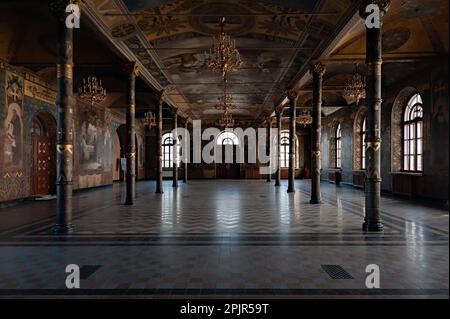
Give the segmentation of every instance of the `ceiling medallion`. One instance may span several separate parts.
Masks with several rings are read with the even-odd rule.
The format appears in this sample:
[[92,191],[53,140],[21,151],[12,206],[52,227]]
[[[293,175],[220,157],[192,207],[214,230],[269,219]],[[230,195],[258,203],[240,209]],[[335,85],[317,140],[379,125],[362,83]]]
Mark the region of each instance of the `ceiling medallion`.
[[348,81],[344,89],[343,97],[347,100],[353,100],[357,103],[355,104],[358,105],[360,100],[365,98],[366,97],[365,88],[365,84],[363,80],[361,75],[358,72],[358,63],[355,63],[355,72],[351,79]]
[[224,32],[225,17],[221,17],[220,21],[221,25],[221,32],[218,36],[213,38],[213,48],[211,48],[207,59],[207,67],[211,70],[215,72],[219,72],[223,80],[225,80],[227,74],[232,71],[241,67],[243,62],[237,49],[235,40],[232,40],[231,37]]
[[313,120],[311,115],[309,111],[310,110],[305,110],[301,111],[300,115],[297,116],[296,122],[299,124],[304,126],[312,124]]
[[83,78],[83,86],[79,88],[79,95],[80,99],[88,101],[93,105],[96,103],[100,103],[105,100],[106,96],[106,89],[103,88],[102,84],[102,80],[98,80],[96,76],[91,75],[86,78]]

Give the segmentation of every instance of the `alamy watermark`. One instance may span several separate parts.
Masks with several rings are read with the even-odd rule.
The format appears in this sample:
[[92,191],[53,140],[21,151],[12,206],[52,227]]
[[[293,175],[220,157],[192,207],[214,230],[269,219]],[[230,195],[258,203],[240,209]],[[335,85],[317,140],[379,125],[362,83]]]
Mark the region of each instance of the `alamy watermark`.
[[368,29],[379,28],[377,29],[381,28],[381,26],[380,9],[378,5],[374,4],[370,4],[366,6],[365,11],[368,15],[365,20],[365,24]]
[[80,27],[81,11],[79,5],[75,4],[69,4],[66,8],[65,12],[68,13],[68,14],[65,21],[66,27],[70,29],[79,29]]
[[[177,128],[172,130],[172,136],[174,140],[180,141],[177,145],[173,145],[174,154],[181,155],[180,160],[186,163],[204,163],[208,164],[217,163],[237,163],[260,164],[260,174],[272,174],[276,172],[278,168],[278,129],[274,128],[270,129],[269,138],[270,143],[267,143],[267,128],[261,128],[256,129],[252,128],[228,128],[222,131],[217,128],[212,127],[205,129],[202,133],[201,120],[194,120],[192,134],[192,151],[191,148],[191,134],[186,128]],[[222,144],[218,143],[219,136],[225,132],[231,132],[236,141],[231,144]],[[205,146],[203,141],[209,141]],[[191,159],[191,151],[192,153],[192,162]]]

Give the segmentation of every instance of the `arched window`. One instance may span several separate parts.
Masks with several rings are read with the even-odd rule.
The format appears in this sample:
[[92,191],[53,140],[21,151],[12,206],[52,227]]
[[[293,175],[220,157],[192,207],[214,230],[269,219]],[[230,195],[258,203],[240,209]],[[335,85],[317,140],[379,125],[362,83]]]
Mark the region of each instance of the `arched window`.
[[335,151],[336,149],[335,156],[335,167],[337,168],[341,168],[342,148],[342,141],[341,126],[342,125],[338,124],[336,129],[335,136]]
[[365,140],[367,132],[366,123],[366,118],[364,118],[364,119],[361,126],[360,133],[360,140],[361,158],[361,169],[365,171],[366,167],[365,161],[366,157]]
[[36,118],[35,118],[32,123],[31,129],[31,133],[35,133],[37,135],[44,135],[44,130],[42,125],[40,121]]
[[[162,142],[163,168],[172,168],[173,166],[173,162],[174,156],[173,151],[174,139],[172,133],[165,133],[162,138]],[[180,154],[180,142],[178,139],[177,142],[176,148],[177,154]],[[180,155],[178,155],[177,159],[177,163],[179,166],[180,160]]]
[[280,134],[280,149],[281,147],[280,156],[280,161],[281,159],[280,166],[282,168],[288,168],[289,166],[289,132],[287,131],[282,131]]
[[404,111],[402,124],[403,140],[403,147],[402,151],[403,159],[403,171],[422,171],[423,160],[422,156],[423,152],[423,105],[421,96],[417,92],[409,101]]
[[217,138],[217,145],[239,145],[239,139],[235,133],[231,131],[223,131]]

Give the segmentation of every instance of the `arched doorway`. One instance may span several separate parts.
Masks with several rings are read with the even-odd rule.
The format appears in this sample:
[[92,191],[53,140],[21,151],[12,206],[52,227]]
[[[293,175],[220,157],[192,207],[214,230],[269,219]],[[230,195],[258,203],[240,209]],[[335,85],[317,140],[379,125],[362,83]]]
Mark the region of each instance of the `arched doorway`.
[[30,190],[32,196],[54,194],[55,192],[56,168],[55,164],[56,160],[55,144],[56,138],[56,121],[50,113],[46,112],[40,112],[33,118],[30,130],[31,133],[30,180],[31,185]]
[[[216,179],[240,179],[240,163],[236,162],[235,157],[237,153],[237,148],[239,145],[239,139],[235,133],[231,131],[223,131],[217,138],[216,143],[216,147],[221,149],[221,154],[222,158],[220,163],[216,163]],[[244,150],[244,147],[241,148]]]

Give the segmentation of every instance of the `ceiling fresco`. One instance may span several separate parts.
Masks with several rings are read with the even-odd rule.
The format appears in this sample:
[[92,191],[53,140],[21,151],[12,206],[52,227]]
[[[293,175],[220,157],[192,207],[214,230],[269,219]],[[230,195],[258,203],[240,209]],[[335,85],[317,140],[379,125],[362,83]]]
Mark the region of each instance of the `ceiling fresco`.
[[165,1],[123,0],[129,14],[127,19],[111,25],[111,35],[116,39],[122,41],[135,53],[161,86],[174,85],[177,89],[170,93],[171,97],[179,99],[178,106],[189,110],[193,117],[214,119],[222,114],[214,108],[223,92],[223,87],[219,75],[208,70],[206,63],[207,53],[212,45],[212,37],[220,32],[219,18],[223,15],[227,16],[225,31],[232,36],[244,62],[243,67],[227,76],[235,106],[235,117],[256,118],[272,111],[280,93],[290,85],[300,71],[305,68],[324,43],[331,40],[336,28],[340,28],[345,19],[356,9],[350,0],[326,1],[314,1],[208,0],[187,0]]

